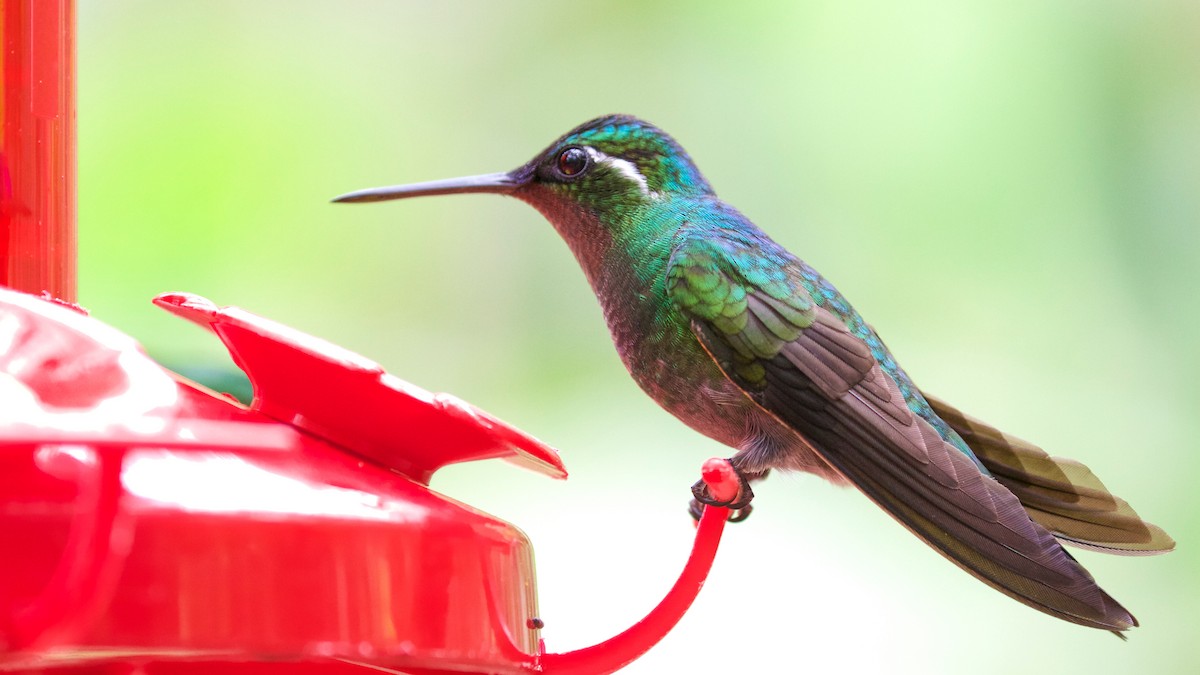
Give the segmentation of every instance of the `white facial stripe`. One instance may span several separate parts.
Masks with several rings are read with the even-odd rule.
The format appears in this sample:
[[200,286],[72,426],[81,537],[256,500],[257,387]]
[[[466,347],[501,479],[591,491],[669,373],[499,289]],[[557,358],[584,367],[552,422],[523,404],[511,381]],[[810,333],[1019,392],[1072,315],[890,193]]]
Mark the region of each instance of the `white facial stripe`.
[[646,179],[632,162],[622,159],[609,156],[602,152],[591,147],[584,147],[594,163],[609,166],[629,179],[637,185],[643,194],[654,196],[649,187]]

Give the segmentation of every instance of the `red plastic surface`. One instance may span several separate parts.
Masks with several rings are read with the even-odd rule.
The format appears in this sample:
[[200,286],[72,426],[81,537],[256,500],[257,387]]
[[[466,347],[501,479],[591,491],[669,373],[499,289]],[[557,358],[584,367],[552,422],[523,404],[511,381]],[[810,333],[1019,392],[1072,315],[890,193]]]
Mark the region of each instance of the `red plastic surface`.
[[[0,543],[0,670],[129,663],[349,660],[387,667],[494,672],[526,672],[537,656],[536,604],[530,543],[516,528],[437,494],[400,472],[172,376],[147,358],[132,339],[76,311],[0,288]],[[359,426],[410,427],[407,412],[423,408],[418,433],[431,442],[443,434],[464,444],[446,451],[450,460],[512,454],[511,438],[525,436],[491,418],[472,434],[462,432],[463,418],[436,405],[437,398],[405,384],[388,392],[414,395],[386,419],[358,418]],[[243,361],[252,373],[275,354],[299,369],[302,361],[337,362],[312,338],[278,330]],[[562,471],[552,450],[538,446],[549,472]],[[238,325],[252,334],[257,318],[248,314]],[[307,378],[310,390],[321,390],[322,379]],[[436,443],[424,453],[437,458]]]
[[[570,652],[544,654],[537,664],[543,673],[555,675],[582,675],[611,673],[631,663],[655,645],[676,625],[693,603],[704,583],[713,563],[724,527],[730,514],[729,509],[708,506],[705,510],[698,527],[692,551],[681,575],[661,602],[644,618],[622,633],[594,646]],[[705,472],[703,476],[713,494],[737,494],[738,482],[726,460],[709,460],[727,463],[728,473],[717,474]]]
[[74,302],[76,282],[75,222],[75,57],[73,0],[5,0],[0,5],[0,46],[3,50],[3,108],[0,112],[0,285],[36,293],[45,292],[58,299]]
[[432,473],[446,464],[490,458],[501,458],[560,479],[567,475],[557,453],[545,444],[464,401],[447,394],[433,394],[385,373],[380,365],[327,342],[234,307],[219,308],[199,295],[172,292],[155,298],[155,304],[214,331],[226,345],[236,363],[248,374],[256,393],[251,407],[270,417],[294,425],[427,484]]

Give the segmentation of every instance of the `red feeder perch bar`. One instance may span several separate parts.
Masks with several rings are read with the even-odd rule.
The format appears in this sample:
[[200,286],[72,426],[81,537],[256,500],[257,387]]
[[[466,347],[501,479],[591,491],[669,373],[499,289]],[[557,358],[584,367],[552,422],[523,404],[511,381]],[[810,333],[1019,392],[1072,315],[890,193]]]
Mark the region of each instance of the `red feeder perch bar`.
[[[653,646],[688,609],[709,571],[729,511],[707,508],[684,572],[659,606],[629,630],[595,647],[556,655],[543,649],[530,541],[517,528],[429,490],[431,474],[449,463],[499,457],[561,479],[567,475],[555,450],[463,401],[404,383],[365,358],[243,310],[219,307],[196,295],[160,295],[155,304],[214,332],[253,383],[255,399],[248,407],[163,369],[145,355],[133,339],[74,308],[73,3],[62,0],[13,0],[3,3],[4,83],[0,287],[0,339],[0,672],[91,672],[208,673],[218,666],[224,672],[609,673],[627,664]],[[713,460],[702,473],[715,497],[733,497],[739,483],[724,460]]]

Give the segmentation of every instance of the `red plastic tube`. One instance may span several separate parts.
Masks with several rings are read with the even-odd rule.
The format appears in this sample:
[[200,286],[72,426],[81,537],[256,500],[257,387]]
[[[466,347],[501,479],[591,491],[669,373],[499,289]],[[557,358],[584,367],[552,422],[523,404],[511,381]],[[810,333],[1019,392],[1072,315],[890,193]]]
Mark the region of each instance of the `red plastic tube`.
[[[714,560],[726,522],[730,515],[729,509],[707,506],[700,521],[692,551],[681,575],[666,596],[648,615],[625,631],[599,644],[571,652],[542,654],[538,664],[540,671],[547,675],[597,675],[611,673],[631,663],[660,641],[678,622],[690,607],[705,582]],[[734,499],[738,495],[739,483],[733,468],[727,460],[713,458],[704,465],[701,475],[713,496],[722,501]]]
[[3,105],[0,117],[0,285],[37,294],[46,293],[60,301],[75,302],[76,270],[75,19],[75,0],[4,0],[0,12],[0,60],[3,72]]

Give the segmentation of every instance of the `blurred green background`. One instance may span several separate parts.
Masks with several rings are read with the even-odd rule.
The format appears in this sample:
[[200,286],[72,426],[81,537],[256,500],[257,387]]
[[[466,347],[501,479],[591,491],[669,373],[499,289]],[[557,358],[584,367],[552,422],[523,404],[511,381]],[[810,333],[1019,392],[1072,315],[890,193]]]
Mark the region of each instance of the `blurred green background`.
[[755,517],[729,531],[709,583],[679,630],[627,672],[949,672],[1194,673],[1200,665],[1197,482],[1200,345],[1200,5],[1193,1],[1079,1],[712,3],[267,2],[79,0],[80,298],[95,315],[129,332],[165,362],[228,366],[217,341],[149,305],[160,291],[186,290],[238,305],[359,351],[420,387],[457,394],[560,447],[572,478],[558,483],[493,461],[447,469],[433,487],[520,525],[535,540],[547,646],[556,652],[599,642],[642,616],[663,595],[684,561],[692,532],[684,509],[703,458],[729,453],[679,424],[638,391],[620,366],[584,277],[548,224],[524,204],[490,196],[447,197],[379,205],[330,205],[328,198],[356,188],[511,169],[575,124],[610,111],[638,114],[669,130],[689,150],[720,194],[832,279],[872,322],[922,387],[1054,453],[1077,457],[1180,542],[1176,554],[1146,560],[1078,553],[1095,577],[1143,621],[1128,643],[1043,616],[979,584],[912,537],[860,495],[805,476],[774,476],[759,490]]

